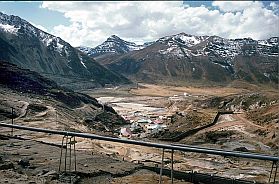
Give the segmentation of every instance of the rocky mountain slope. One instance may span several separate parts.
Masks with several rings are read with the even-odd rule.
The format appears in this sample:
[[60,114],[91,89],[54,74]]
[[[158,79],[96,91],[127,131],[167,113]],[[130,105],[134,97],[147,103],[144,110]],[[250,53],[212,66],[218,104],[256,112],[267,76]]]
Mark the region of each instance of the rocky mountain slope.
[[[111,131],[126,123],[123,118],[118,115],[111,107],[105,105],[99,104],[96,99],[84,94],[75,92],[59,86],[53,81],[42,76],[36,72],[26,69],[22,69],[13,64],[0,60],[0,96],[1,100],[0,103],[0,120],[3,121],[10,119],[12,106],[14,108],[15,116],[18,123],[22,121],[26,123],[31,122],[41,123],[41,126],[49,126],[54,123],[53,127],[60,126],[76,127],[85,125],[86,127],[90,128],[97,133],[103,133],[107,131]],[[58,125],[54,122],[60,122]]]
[[86,47],[78,47],[79,50],[85,53],[89,56],[94,58],[105,54],[123,54],[131,51],[138,50],[145,48],[149,43],[148,43],[141,45],[137,45],[137,44],[133,42],[129,42],[122,39],[115,35],[111,35],[106,41],[94,48]]
[[117,72],[119,72],[131,78],[146,82],[185,81],[200,81],[218,83],[227,83],[236,79],[241,79],[253,83],[278,84],[279,75],[278,74],[278,38],[274,37],[266,40],[254,40],[250,38],[236,39],[227,39],[216,36],[197,36],[181,33],[180,34],[164,37],[152,43],[143,49],[131,51],[126,53],[101,57],[97,58],[98,62]]
[[[0,59],[17,65],[24,68],[27,68],[45,75],[52,78],[56,76],[58,77],[71,78],[80,78],[84,80],[89,80],[97,86],[108,83],[112,84],[127,83],[128,81],[126,78],[107,69],[96,62],[93,59],[82,53],[60,38],[47,33],[35,27],[28,22],[16,16],[0,13]],[[65,84],[65,80],[60,82]]]

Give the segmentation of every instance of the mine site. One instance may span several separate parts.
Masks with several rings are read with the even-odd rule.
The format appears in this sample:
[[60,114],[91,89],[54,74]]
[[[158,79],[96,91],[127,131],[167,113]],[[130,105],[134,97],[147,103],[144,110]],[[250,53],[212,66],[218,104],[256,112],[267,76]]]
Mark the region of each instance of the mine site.
[[[84,105],[74,109],[77,116],[73,116],[56,102],[46,97],[42,99],[10,91],[10,97],[3,101],[1,105],[16,107],[15,112],[18,116],[13,120],[13,124],[49,129],[98,134],[128,140],[136,140],[175,145],[188,145],[232,151],[236,151],[274,155],[278,155],[278,119],[274,118],[273,122],[266,123],[270,117],[278,117],[278,91],[263,90],[256,93],[252,90],[233,87],[209,89],[210,88],[162,86],[139,83],[137,86],[127,87],[102,88],[82,91],[83,93],[96,98],[101,105],[95,109],[99,111],[93,115],[90,106]],[[65,149],[61,155],[61,143],[63,136],[15,129],[11,138],[11,128],[2,128],[1,132],[2,166],[1,172],[5,177],[1,179],[3,183],[32,181],[36,183],[61,183],[70,181],[76,183],[131,183],[135,181],[139,183],[159,182],[162,154],[162,149],[149,147],[75,137],[75,158],[72,150],[72,158],[67,158],[65,170]],[[191,183],[190,179],[184,181],[182,172],[188,173],[195,172],[227,178],[227,183],[232,179],[264,183],[269,180],[272,162],[242,158],[227,157],[200,153],[174,151],[173,156],[174,183]],[[171,151],[165,149],[162,179],[162,183],[171,183],[169,171],[171,167]],[[119,114],[117,118],[122,122],[114,125],[109,121],[101,124],[102,118],[113,117],[103,109],[109,105]],[[71,175],[60,175],[57,170],[61,165],[61,171],[70,171]],[[5,167],[22,171],[6,171]],[[216,120],[218,112],[228,112],[220,115]],[[11,119],[7,119],[1,122],[11,123]],[[59,167],[59,158],[63,160]],[[0,95],[7,94],[5,90]]]
[[32,2],[0,2],[0,184],[176,184],[279,184],[279,99],[278,26],[279,20],[278,9],[279,5],[277,1],[249,1],[245,2],[213,1],[156,1],[71,2],[40,1]]

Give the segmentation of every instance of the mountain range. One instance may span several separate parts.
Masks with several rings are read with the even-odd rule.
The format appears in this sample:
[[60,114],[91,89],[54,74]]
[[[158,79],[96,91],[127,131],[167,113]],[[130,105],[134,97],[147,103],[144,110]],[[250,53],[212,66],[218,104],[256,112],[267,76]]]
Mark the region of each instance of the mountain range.
[[197,36],[184,33],[163,37],[153,42],[141,45],[125,41],[115,35],[109,38],[102,44],[94,48],[88,48],[79,47],[78,49],[90,56],[95,58],[99,63],[116,72],[124,75],[129,78],[139,81],[150,82],[168,82],[180,81],[224,83],[239,79],[254,83],[274,84],[278,84],[279,75],[278,74],[278,37],[274,37],[264,40],[253,40],[252,38],[230,39],[222,38],[218,36]]
[[253,83],[269,84],[274,86],[278,85],[279,76],[278,67],[278,37],[274,37],[264,40],[255,40],[251,38],[228,39],[217,36],[198,36],[182,33],[163,37],[157,40],[140,45],[133,42],[126,41],[115,35],[110,36],[105,42],[93,48],[87,47],[79,47],[75,48],[61,38],[55,36],[45,32],[37,28],[25,20],[17,16],[0,13],[0,60],[14,64],[22,68],[29,69],[38,73],[55,81],[60,85],[76,89],[98,87],[104,86],[107,84],[114,85],[127,84],[136,81],[152,83],[173,83],[178,81],[189,83],[210,83],[227,84],[234,80],[242,80]]

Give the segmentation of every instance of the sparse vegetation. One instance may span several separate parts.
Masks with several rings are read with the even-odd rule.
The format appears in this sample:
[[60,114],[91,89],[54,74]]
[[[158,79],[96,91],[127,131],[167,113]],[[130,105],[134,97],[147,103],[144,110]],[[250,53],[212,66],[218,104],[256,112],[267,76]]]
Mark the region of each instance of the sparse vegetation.
[[260,109],[249,111],[247,113],[247,117],[253,121],[254,122],[260,125],[268,125],[274,123],[279,123],[279,117],[278,104],[273,106],[268,106]]
[[206,132],[204,137],[206,141],[206,142],[210,142],[215,144],[220,138],[228,138],[235,133],[232,131],[209,131],[211,132]]

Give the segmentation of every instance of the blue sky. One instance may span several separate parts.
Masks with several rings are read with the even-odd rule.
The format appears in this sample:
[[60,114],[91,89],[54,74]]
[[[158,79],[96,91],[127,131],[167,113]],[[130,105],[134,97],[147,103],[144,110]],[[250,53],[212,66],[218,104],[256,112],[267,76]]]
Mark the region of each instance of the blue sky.
[[199,1],[179,1],[173,2],[169,1],[145,2],[43,2],[39,1],[35,2],[25,2],[12,1],[8,2],[0,2],[0,11],[10,15],[16,15],[32,23],[39,28],[58,36],[71,43],[73,46],[86,45],[93,47],[102,42],[110,35],[115,34],[129,41],[135,41],[140,43],[157,39],[163,36],[184,32],[196,35],[217,35],[228,38],[247,37],[251,37],[257,39],[264,39],[273,36],[279,36],[278,24],[279,4],[277,1],[267,1],[257,2],[249,1],[245,2]]
[[47,10],[49,9],[40,8],[42,2],[38,1],[34,2],[24,2],[13,1],[9,2],[0,2],[0,11],[7,14],[12,15],[16,15],[28,21],[30,21],[38,25],[41,25],[50,30],[55,26],[60,25],[58,24],[70,25],[70,23],[68,19],[64,17],[63,13],[62,13],[55,11]]

